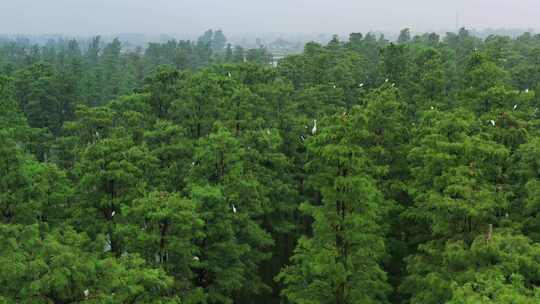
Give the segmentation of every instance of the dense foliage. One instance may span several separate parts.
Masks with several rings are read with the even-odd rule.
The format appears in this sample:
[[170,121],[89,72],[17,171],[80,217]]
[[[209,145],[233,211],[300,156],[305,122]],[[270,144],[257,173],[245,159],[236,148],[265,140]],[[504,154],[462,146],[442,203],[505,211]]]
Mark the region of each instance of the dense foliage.
[[196,41],[173,41],[151,44],[144,50],[125,50],[118,39],[104,45],[98,36],[87,42],[59,40],[40,46],[23,41],[0,41],[0,303],[296,303],[300,304],[405,303],[415,304],[540,303],[540,100],[536,93],[540,88],[540,37],[526,33],[516,38],[497,36],[479,39],[464,29],[441,38],[435,32],[413,37],[404,29],[395,43],[371,34],[352,33],[347,42],[335,38],[326,45],[308,42],[302,54],[287,56],[275,68],[265,48],[248,50],[228,45],[222,31],[208,31]]

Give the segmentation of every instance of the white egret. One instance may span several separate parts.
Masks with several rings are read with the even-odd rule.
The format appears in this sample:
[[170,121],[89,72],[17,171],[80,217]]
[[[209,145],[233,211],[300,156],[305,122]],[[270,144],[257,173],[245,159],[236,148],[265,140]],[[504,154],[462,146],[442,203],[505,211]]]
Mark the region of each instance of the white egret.
[[528,87],[525,91],[525,93],[528,93],[529,91]]
[[228,77],[231,78],[232,76],[231,72],[228,72]]
[[388,82],[390,80],[387,78],[386,77],[385,82]]
[[516,110],[517,109],[517,105],[516,103],[513,107],[513,110]]
[[267,129],[266,132],[269,136],[271,133],[269,129]]
[[360,83],[359,86],[361,89],[364,85],[364,83]]
[[89,290],[87,288],[85,291],[84,289],[84,293],[83,291],[85,298],[88,298],[89,294]]
[[314,125],[312,129],[312,135],[315,135],[317,131],[317,121],[318,120],[314,119]]
[[195,261],[199,261],[200,260],[198,256],[194,256],[193,259]]
[[235,213],[236,215],[237,211],[237,210],[234,204],[232,204],[232,209],[234,214]]
[[488,121],[493,125],[491,126],[495,126],[496,124],[497,123],[493,120]]
[[111,217],[114,217],[116,213],[117,212],[113,211],[112,210]]
[[432,110],[434,110],[434,107],[432,106],[429,108]]

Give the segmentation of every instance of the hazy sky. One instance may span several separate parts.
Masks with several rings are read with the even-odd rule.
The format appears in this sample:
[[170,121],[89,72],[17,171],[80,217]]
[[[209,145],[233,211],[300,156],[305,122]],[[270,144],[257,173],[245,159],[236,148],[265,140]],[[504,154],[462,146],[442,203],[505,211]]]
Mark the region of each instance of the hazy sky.
[[235,34],[250,33],[346,33],[354,31],[382,30],[395,31],[404,27],[411,27],[417,31],[454,29],[456,20],[456,13],[459,13],[460,24],[470,28],[529,28],[540,29],[540,0],[267,0],[263,1],[259,0],[0,0],[0,33],[9,34],[39,34],[44,33],[83,34],[145,33],[152,34],[166,33],[170,34],[199,33],[208,28],[221,28],[227,33]]

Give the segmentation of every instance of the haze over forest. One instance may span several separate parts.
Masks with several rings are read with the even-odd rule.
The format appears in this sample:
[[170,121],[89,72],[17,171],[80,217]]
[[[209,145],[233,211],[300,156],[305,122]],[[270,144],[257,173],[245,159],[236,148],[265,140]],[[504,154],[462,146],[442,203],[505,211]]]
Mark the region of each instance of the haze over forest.
[[199,34],[209,28],[220,28],[229,34],[294,33],[328,33],[347,34],[354,31],[366,32],[372,30],[395,32],[404,27],[410,27],[419,32],[455,30],[457,13],[459,26],[475,29],[503,28],[540,29],[540,2],[533,0],[469,0],[439,1],[423,0],[397,1],[383,0],[379,1],[351,0],[330,1],[326,0],[277,0],[265,2],[248,0],[187,0],[183,1],[163,0],[111,0],[50,0],[46,1],[24,0],[13,1],[3,0],[0,6],[0,34],[48,34],[85,35],[126,33],[163,34]]
[[0,0],[0,304],[103,304],[536,304],[540,303],[540,43],[539,0],[446,1],[420,0],[400,1],[244,0]]

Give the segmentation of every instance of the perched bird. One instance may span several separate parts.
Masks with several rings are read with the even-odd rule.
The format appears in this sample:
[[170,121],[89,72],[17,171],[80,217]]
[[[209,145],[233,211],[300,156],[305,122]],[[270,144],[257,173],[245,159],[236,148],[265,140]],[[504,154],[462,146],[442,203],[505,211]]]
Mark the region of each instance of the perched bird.
[[194,166],[195,164],[195,162],[193,162],[192,161],[191,166]]
[[312,135],[315,135],[317,131],[317,121],[315,118],[314,123],[314,125],[312,129]]
[[432,110],[434,110],[434,107],[432,106],[429,108]]
[[513,107],[513,110],[516,110],[517,109],[517,105],[516,103]]
[[228,72],[228,77],[231,78],[232,76],[231,72]]
[[305,141],[305,137],[302,135],[301,134],[300,139],[303,141]]
[[234,212],[236,215],[237,211],[237,210],[235,206],[234,205],[233,203],[232,205],[233,214]]
[[360,83],[359,86],[360,88],[364,86],[364,83]]
[[199,257],[195,256],[194,255],[193,260],[198,261],[200,260]]
[[84,293],[83,291],[85,298],[88,298],[89,294],[89,290],[87,288],[85,291],[84,289]]
[[492,120],[488,121],[493,125],[491,126],[495,126],[496,124],[494,120]]
[[335,85],[333,85],[333,88],[336,89],[338,87]]
[[112,210],[111,217],[114,217],[116,213],[117,212],[113,211]]
[[525,91],[525,93],[528,93],[529,91],[528,87]]
[[388,82],[390,80],[387,78],[386,77],[385,82]]
[[267,129],[266,132],[269,136],[271,133],[269,129]]
[[392,83],[391,87],[395,87],[395,83]]

